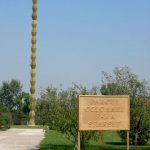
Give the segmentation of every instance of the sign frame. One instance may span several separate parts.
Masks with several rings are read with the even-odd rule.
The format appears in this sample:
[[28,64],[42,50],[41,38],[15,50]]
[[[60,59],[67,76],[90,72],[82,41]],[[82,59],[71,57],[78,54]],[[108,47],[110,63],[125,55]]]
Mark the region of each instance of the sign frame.
[[[83,131],[99,131],[110,130],[123,130],[127,131],[127,150],[129,150],[129,138],[130,122],[130,97],[127,95],[79,95],[78,100],[78,150],[80,150],[80,132]],[[114,99],[116,98],[117,100],[121,101],[121,99],[125,99],[124,100],[126,99],[127,102],[124,103],[128,106],[124,107],[127,108],[126,112],[125,112],[127,116],[126,115],[127,123],[126,128],[122,128],[122,129],[121,128],[117,129],[117,127],[114,129],[104,128],[106,129],[101,128],[103,129],[98,128],[100,129],[97,128],[96,130],[94,129],[88,129],[88,127],[85,127],[85,129],[83,128],[81,128],[81,112],[82,112],[80,100],[82,99],[80,98],[85,98],[87,97],[88,99],[93,98],[93,99],[96,98],[102,99],[104,100],[102,101],[106,101],[103,99],[109,99],[113,100]],[[84,107],[83,104],[82,107]],[[82,119],[83,121],[83,118]]]

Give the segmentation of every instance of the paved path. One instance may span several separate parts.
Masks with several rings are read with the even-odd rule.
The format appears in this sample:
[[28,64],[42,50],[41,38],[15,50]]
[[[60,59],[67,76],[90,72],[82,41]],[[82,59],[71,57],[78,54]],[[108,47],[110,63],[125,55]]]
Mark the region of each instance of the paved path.
[[40,142],[44,137],[44,133],[42,129],[18,129],[12,128],[6,131],[0,131],[0,150],[39,150],[38,146],[40,143]]

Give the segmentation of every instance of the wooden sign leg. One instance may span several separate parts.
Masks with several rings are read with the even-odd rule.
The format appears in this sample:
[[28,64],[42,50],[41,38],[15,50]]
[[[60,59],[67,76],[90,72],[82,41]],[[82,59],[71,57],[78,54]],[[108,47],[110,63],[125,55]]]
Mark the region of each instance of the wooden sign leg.
[[127,150],[131,149],[129,147],[129,131],[127,131]]
[[80,150],[80,131],[78,131],[78,150]]

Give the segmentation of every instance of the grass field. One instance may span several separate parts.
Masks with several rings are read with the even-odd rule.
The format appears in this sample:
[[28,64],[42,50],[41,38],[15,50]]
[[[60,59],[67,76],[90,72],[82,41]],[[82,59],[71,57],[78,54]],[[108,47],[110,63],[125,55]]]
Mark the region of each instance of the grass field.
[[[45,140],[44,138],[42,142],[41,141],[40,150],[73,150],[73,144],[62,134],[56,131],[50,130],[49,132],[48,130],[45,136]],[[103,144],[103,145],[97,142],[91,141],[89,145],[86,146],[86,150],[126,150],[126,146],[122,143],[120,138],[117,134],[116,132],[110,131],[105,131],[104,133],[103,131],[105,144]],[[147,146],[138,146],[136,150],[150,150],[150,145],[145,145]],[[133,146],[130,146],[130,150],[134,150]]]
[[11,128],[18,128],[31,129],[40,129],[44,127],[41,125],[32,126],[24,125],[12,125]]

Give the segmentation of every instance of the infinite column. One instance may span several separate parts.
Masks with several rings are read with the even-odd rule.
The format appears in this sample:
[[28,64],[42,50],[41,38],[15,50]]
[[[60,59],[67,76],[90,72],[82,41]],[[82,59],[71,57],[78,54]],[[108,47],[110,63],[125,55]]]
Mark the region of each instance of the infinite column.
[[32,32],[31,32],[32,34],[31,45],[32,43],[31,48],[31,70],[30,74],[31,72],[30,77],[30,104],[29,108],[30,106],[29,119],[29,125],[34,126],[35,124],[35,105],[36,105],[35,101],[36,101],[35,95],[35,91],[36,75],[36,41],[37,25],[37,0],[32,0],[33,4],[32,11],[33,9],[32,18]]

